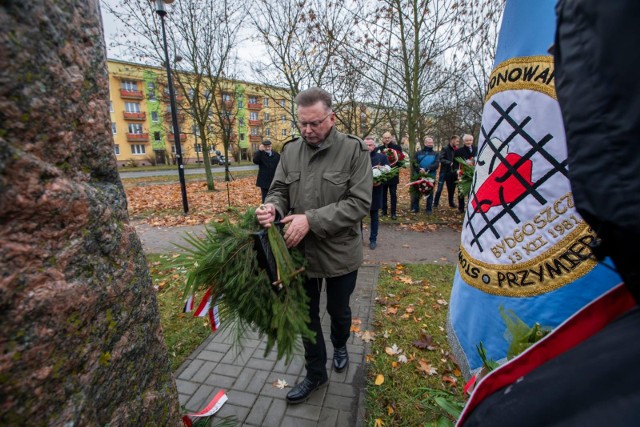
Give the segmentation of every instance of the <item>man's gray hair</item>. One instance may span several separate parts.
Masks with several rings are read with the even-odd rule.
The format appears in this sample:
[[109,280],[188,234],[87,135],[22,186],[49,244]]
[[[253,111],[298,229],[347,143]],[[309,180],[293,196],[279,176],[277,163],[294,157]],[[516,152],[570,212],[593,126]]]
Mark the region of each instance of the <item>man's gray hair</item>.
[[327,110],[330,110],[332,105],[332,98],[331,94],[324,90],[317,87],[313,87],[302,91],[295,97],[294,101],[298,106],[307,107],[314,105],[318,102],[322,102]]

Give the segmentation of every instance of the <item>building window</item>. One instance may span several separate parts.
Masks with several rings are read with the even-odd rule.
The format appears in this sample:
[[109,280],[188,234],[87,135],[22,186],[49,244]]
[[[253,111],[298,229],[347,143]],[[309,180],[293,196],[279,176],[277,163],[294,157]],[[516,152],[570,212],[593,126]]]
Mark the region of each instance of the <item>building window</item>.
[[253,111],[249,113],[251,114],[250,115],[249,120],[258,120],[258,112]]
[[246,134],[242,133],[240,135],[240,140],[243,141],[245,140],[245,135]]
[[287,131],[286,129],[282,129],[282,136],[287,136]]
[[258,102],[257,97],[253,96],[251,96],[250,98],[249,96],[248,103],[253,104],[257,104]]
[[121,88],[128,91],[137,91],[137,83],[134,81],[130,81],[124,80],[123,79]]
[[149,91],[148,96],[149,101],[153,102],[157,102],[156,97],[154,92],[150,92]]
[[243,103],[242,99],[238,99],[237,104],[237,108],[242,109],[243,107]]
[[146,153],[145,146],[146,145],[140,144],[132,144],[131,146],[132,154],[137,155],[142,155]]
[[285,106],[285,100],[283,99],[279,99],[281,100],[278,100],[279,105],[284,108]]
[[151,111],[151,116],[152,122],[158,122],[159,120],[158,116],[158,112],[157,111],[153,111],[152,113]]
[[222,95],[222,99],[224,102],[228,102],[232,100],[231,97],[231,95],[227,93],[223,93]]
[[259,128],[255,127],[251,127],[250,130],[252,136],[258,136],[259,134]]
[[176,146],[174,145],[173,146],[172,144],[171,151],[174,155],[176,152]]
[[120,151],[119,146],[120,145],[116,144],[114,146],[114,151],[115,155],[120,155]]
[[113,134],[117,134],[117,127],[115,122],[111,122],[112,135]]
[[110,103],[110,112],[114,112],[113,102],[111,100]]
[[139,113],[140,111],[140,105],[139,103],[131,102],[126,102],[125,105],[125,110],[126,112]]
[[155,89],[155,83],[153,82],[148,82],[147,86],[149,91],[154,91]]
[[154,133],[154,140],[156,141],[160,141],[161,139],[161,132],[157,131],[155,132]]
[[200,134],[200,128],[198,126],[194,125],[192,125],[192,133],[197,136],[201,135]]
[[135,134],[142,134],[143,132],[142,124],[135,124],[132,123],[128,124],[128,133]]
[[267,98],[263,98],[263,105],[264,107],[268,107],[269,105],[269,99]]
[[265,132],[265,136],[269,137],[270,135],[270,130],[268,127],[266,130],[265,128],[264,134]]
[[194,149],[196,153],[202,153],[202,145],[197,143],[195,144],[194,145]]
[[281,121],[283,124],[286,123],[286,116],[284,115],[281,116]]
[[245,122],[244,117],[239,117],[238,122],[239,120],[239,125],[242,126],[246,123]]
[[268,122],[270,118],[270,114],[268,113],[264,113],[264,121],[267,122]]

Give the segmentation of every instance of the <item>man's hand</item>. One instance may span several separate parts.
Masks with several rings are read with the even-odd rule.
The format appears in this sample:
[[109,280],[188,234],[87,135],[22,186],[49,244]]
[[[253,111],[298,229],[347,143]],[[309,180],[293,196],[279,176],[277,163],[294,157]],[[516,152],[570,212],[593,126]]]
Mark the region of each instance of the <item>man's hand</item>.
[[276,212],[275,206],[271,203],[267,203],[259,206],[256,210],[256,217],[260,225],[265,228],[269,228],[275,220]]
[[309,231],[310,227],[306,215],[302,214],[294,214],[286,217],[281,220],[281,223],[289,225],[284,235],[284,238],[288,248],[297,246],[303,239]]
[[261,151],[264,151],[265,149],[265,148],[263,144],[260,144],[258,148],[260,152]]

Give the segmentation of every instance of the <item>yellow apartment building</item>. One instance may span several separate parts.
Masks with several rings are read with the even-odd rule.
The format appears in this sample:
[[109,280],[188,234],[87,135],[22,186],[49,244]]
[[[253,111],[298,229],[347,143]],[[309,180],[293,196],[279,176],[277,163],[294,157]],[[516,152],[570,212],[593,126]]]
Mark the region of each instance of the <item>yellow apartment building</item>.
[[[111,124],[114,141],[114,148],[118,166],[169,164],[175,162],[175,137],[171,122],[171,112],[166,81],[166,71],[162,68],[111,59],[108,60]],[[292,97],[285,89],[237,80],[228,80],[223,83],[222,93],[215,94],[230,108],[229,122],[232,127],[230,153],[237,161],[239,156],[248,160],[263,140],[270,139],[277,149],[297,132],[290,113]],[[185,95],[176,86],[176,97],[180,132],[179,136],[185,164],[202,162],[202,147],[199,141],[198,131],[184,108]],[[210,132],[215,133],[209,143],[212,155],[223,150],[222,140],[211,127]]]

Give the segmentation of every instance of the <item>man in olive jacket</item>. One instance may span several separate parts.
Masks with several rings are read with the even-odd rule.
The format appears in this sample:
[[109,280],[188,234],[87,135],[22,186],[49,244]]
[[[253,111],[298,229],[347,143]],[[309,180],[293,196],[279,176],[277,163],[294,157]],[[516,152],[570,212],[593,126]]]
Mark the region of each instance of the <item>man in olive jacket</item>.
[[298,124],[302,137],[290,141],[284,145],[274,179],[262,208],[257,209],[256,216],[262,226],[269,227],[278,216],[283,224],[288,224],[284,237],[288,247],[297,247],[303,252],[308,263],[305,289],[310,299],[310,329],[316,333],[316,343],[304,341],[307,376],[287,394],[288,403],[300,403],[306,401],[312,392],[328,382],[326,367],[327,353],[320,321],[319,304],[322,281],[326,280],[327,310],[331,318],[331,340],[334,348],[333,367],[339,373],[348,366],[347,340],[350,334],[351,321],[350,296],[355,287],[358,269],[363,259],[363,254],[360,222],[368,213],[371,202],[372,174],[368,149],[359,138],[338,132],[335,128],[335,116],[331,109],[332,96],[321,88],[310,88],[298,94],[295,100],[298,106]]

